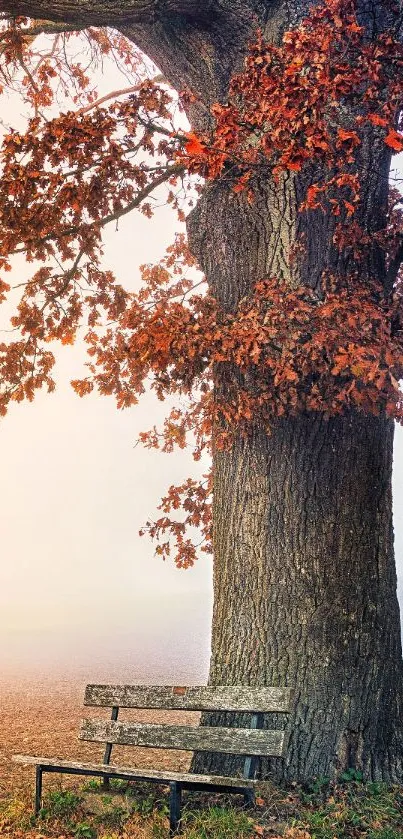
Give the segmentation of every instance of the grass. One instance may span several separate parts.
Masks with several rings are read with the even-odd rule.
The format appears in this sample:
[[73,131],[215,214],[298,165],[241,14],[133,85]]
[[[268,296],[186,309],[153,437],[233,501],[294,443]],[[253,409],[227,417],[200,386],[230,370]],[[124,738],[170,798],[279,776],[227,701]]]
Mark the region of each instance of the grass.
[[[261,783],[254,810],[246,810],[235,803],[242,800],[221,795],[194,793],[184,797],[181,839],[258,839],[355,839],[403,839],[403,787],[391,787],[377,783],[363,783],[357,774],[347,774],[336,784],[320,777],[309,787],[292,786],[284,790],[267,783]],[[61,787],[45,792],[42,810],[38,818],[33,818],[30,794],[17,799],[7,798],[0,802],[0,836],[10,839],[113,839],[168,839],[168,798],[166,788],[144,783],[132,784],[118,780],[111,780],[110,790],[106,792],[97,781],[91,780],[79,788]]]

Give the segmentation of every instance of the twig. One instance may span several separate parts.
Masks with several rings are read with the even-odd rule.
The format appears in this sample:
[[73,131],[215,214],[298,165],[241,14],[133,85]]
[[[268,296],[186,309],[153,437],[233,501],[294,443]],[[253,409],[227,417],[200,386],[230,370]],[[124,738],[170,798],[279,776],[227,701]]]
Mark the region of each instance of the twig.
[[[112,91],[109,93],[104,95],[88,105],[81,108],[76,112],[79,115],[84,114],[94,108],[111,99],[115,99],[123,95],[135,92],[140,89],[143,82],[139,82],[138,84],[117,90]],[[150,80],[151,83],[167,82],[165,78],[161,73]]]

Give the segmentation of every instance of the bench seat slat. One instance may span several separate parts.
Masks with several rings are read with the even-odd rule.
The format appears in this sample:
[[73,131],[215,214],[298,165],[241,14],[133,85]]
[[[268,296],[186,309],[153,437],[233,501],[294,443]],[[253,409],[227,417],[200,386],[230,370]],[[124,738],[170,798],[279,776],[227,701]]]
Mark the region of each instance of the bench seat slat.
[[253,755],[282,756],[284,743],[284,732],[280,730],[267,730],[212,727],[204,726],[188,726],[156,724],[141,724],[96,720],[83,720],[80,732],[80,739],[88,741],[156,748],[175,749],[190,751],[208,751],[241,755]]
[[249,779],[221,776],[172,772],[168,770],[157,770],[142,768],[142,769],[101,764],[83,763],[59,760],[55,758],[46,758],[41,756],[13,755],[12,760],[16,763],[29,765],[60,768],[64,770],[68,769],[90,773],[105,773],[109,776],[118,775],[140,780],[148,780],[166,782],[170,780],[178,782],[193,784],[216,784],[217,786],[243,788],[253,788],[257,782]]
[[185,687],[129,685],[109,685],[91,684],[86,686],[84,705],[89,706],[137,708],[177,710],[222,711],[237,711],[286,713],[290,711],[291,692],[289,688],[236,686],[191,686]]

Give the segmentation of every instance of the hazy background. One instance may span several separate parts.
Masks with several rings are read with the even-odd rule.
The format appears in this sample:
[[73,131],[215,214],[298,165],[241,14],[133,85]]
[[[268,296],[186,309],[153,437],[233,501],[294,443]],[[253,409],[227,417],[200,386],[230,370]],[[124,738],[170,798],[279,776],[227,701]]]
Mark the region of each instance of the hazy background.
[[[154,512],[166,488],[191,474],[206,472],[206,462],[197,465],[183,452],[166,455],[134,447],[139,432],[157,423],[164,413],[163,406],[147,394],[133,410],[117,411],[113,399],[92,395],[79,400],[69,385],[70,379],[80,377],[85,359],[80,342],[75,346],[58,348],[58,388],[55,394],[40,393],[32,404],[13,405],[0,430],[0,671],[4,674],[18,671],[83,675],[83,679],[123,677],[136,680],[197,681],[207,677],[212,599],[211,559],[204,556],[194,568],[184,571],[153,556],[154,548],[148,539],[138,537],[139,529]],[[121,219],[119,233],[109,229],[106,234],[105,262],[127,288],[136,288],[139,279],[138,264],[158,261],[173,239],[177,223],[173,212],[163,206],[151,222],[139,214]],[[403,494],[403,429],[397,428],[394,467],[395,530],[400,602],[403,610],[403,523],[400,511]],[[23,260],[16,261],[12,282],[20,282],[27,270]],[[10,115],[16,106],[7,101]]]
[[[196,464],[183,452],[168,455],[148,451],[135,444],[139,431],[147,429],[164,416],[164,406],[148,394],[134,410],[118,411],[113,399],[93,395],[79,400],[68,383],[83,372],[84,348],[79,344],[58,349],[58,387],[55,394],[40,393],[34,403],[14,405],[0,427],[0,522],[1,544],[0,581],[0,624],[3,641],[0,661],[6,668],[46,666],[88,667],[101,657],[111,664],[115,655],[132,656],[134,668],[139,657],[147,667],[154,649],[160,657],[173,646],[186,646],[185,658],[201,656],[207,669],[211,599],[211,560],[205,556],[195,568],[182,571],[154,556],[154,549],[147,537],[139,538],[138,531],[148,518],[154,516],[160,498],[170,484],[206,470],[207,463]],[[135,288],[139,280],[138,265],[148,261],[158,261],[173,238],[177,224],[174,213],[163,206],[151,222],[139,215],[124,219],[119,232],[108,231],[105,260],[125,286]],[[27,272],[22,259],[15,271]]]

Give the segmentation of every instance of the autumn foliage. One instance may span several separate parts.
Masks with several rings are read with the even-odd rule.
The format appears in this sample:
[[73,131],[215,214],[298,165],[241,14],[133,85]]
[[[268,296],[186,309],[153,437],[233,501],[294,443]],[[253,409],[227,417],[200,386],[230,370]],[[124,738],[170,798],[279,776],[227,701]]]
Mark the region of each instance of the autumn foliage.
[[[173,117],[174,99],[163,80],[134,79],[129,96],[100,102],[80,67],[72,70],[77,85],[76,108],[53,116],[55,89],[54,55],[36,63],[34,72],[30,20],[13,21],[3,29],[3,59],[17,67],[16,74],[32,114],[26,132],[10,130],[3,136],[0,202],[0,295],[7,300],[11,288],[5,278],[15,252],[41,263],[25,286],[11,320],[17,339],[0,345],[0,413],[5,413],[10,400],[32,399],[37,388],[53,389],[51,341],[73,342],[78,328],[84,326],[89,357],[87,378],[71,382],[80,397],[94,390],[115,396],[119,408],[134,405],[150,385],[161,400],[177,394],[179,404],[168,414],[162,429],[153,428],[141,435],[143,444],[169,451],[192,443],[195,460],[214,447],[231,447],[235,435],[246,434],[258,423],[268,431],[280,417],[315,410],[330,416],[350,408],[403,419],[403,403],[399,383],[403,373],[402,290],[399,270],[403,255],[403,218],[400,192],[392,188],[381,227],[370,229],[359,181],[367,147],[381,144],[385,160],[403,148],[400,118],[403,74],[403,49],[392,31],[373,35],[362,28],[352,0],[326,0],[278,44],[268,44],[258,32],[243,69],[232,81],[227,102],[214,105],[212,132],[201,135],[177,129]],[[184,235],[180,235],[158,266],[142,266],[142,289],[134,294],[124,290],[101,264],[103,227],[136,208],[151,216],[150,196],[165,183],[167,198],[181,218],[199,178],[230,180],[234,191],[253,204],[256,183],[263,178],[277,186],[284,177],[297,179],[300,214],[325,214],[332,227],[332,245],[339,254],[338,270],[325,273],[314,287],[297,282],[305,245],[303,237],[289,255],[291,283],[274,276],[257,277],[252,293],[233,310],[224,310],[196,274]],[[161,505],[162,516],[144,528],[159,541],[158,553],[168,556],[174,539],[177,565],[192,565],[198,552],[188,528],[201,530],[201,549],[211,551],[209,498],[213,487],[211,473],[202,483],[189,479],[179,487],[171,487]],[[109,53],[111,41],[92,31],[91,48]],[[121,42],[114,47],[124,61],[131,62]],[[383,270],[373,273],[374,253]],[[63,80],[64,64],[55,75]],[[139,57],[132,72],[139,73]],[[216,385],[223,375],[225,388]]]

